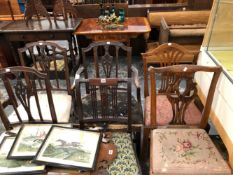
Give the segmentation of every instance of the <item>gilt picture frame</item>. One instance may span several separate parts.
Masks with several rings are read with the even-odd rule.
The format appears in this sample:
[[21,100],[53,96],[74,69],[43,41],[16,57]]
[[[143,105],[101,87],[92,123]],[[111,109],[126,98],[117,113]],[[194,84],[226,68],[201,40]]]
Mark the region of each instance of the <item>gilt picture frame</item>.
[[44,140],[46,136],[50,129],[53,125],[57,125],[67,127],[72,127],[72,125],[70,124],[24,124],[20,129],[13,144],[7,157],[9,159],[29,160],[33,159]]
[[29,174],[36,174],[45,172],[45,166],[43,165],[38,165],[31,162],[33,161],[29,160],[11,160],[7,159],[8,152],[10,151],[10,148],[13,143],[15,139],[15,137],[13,136],[5,136],[2,141],[0,145],[0,175],[7,175],[24,174],[22,175]]
[[66,128],[58,126],[52,126],[47,136],[34,159],[33,162],[57,167],[70,168],[80,170],[93,170],[95,169],[97,154],[98,156],[100,142],[102,137],[100,133],[91,131],[85,131],[77,129],[71,128]]

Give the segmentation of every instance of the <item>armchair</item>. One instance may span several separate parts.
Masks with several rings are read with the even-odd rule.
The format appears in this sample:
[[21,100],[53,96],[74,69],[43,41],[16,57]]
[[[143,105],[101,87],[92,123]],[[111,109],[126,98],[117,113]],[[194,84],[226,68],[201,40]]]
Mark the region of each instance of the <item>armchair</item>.
[[[112,136],[112,140],[117,146],[118,157],[110,166],[107,170],[109,174],[128,174],[130,175],[141,174],[141,172],[133,146],[133,143],[131,137],[132,122],[131,103],[131,83],[132,83],[130,78],[93,78],[89,79],[77,79],[75,83],[76,95],[77,102],[76,109],[78,116],[81,129],[97,129],[103,131],[111,131]],[[124,96],[124,101],[122,101],[121,96],[123,90],[126,94],[125,98]],[[86,104],[86,98],[90,100],[91,107]],[[84,90],[87,86],[89,93],[87,93]],[[126,88],[122,88],[122,86],[126,86]],[[125,110],[121,111],[123,107]]]
[[[131,100],[132,118],[132,123],[135,128],[142,125],[142,113],[140,95],[140,87],[138,77],[138,73],[136,68],[132,66],[131,61],[131,47],[126,47],[123,43],[117,42],[95,42],[90,44],[87,48],[83,48],[82,51],[83,64],[78,70],[76,74],[76,78],[78,79],[82,77],[86,79],[95,78],[132,78],[133,85],[135,85],[136,89],[136,100],[132,94]],[[124,92],[118,94],[119,97],[121,97],[121,101],[124,101],[126,96],[128,95]],[[122,112],[126,110],[125,108],[121,108]],[[88,105],[90,103],[87,101]],[[87,91],[88,93],[88,88]]]

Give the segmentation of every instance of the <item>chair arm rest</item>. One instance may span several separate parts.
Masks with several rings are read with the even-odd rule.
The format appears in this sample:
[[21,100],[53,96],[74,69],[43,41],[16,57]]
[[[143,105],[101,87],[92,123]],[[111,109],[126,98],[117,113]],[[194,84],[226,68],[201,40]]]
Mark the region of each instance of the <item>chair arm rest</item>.
[[81,73],[84,71],[84,67],[82,66],[80,66],[77,71],[76,71],[74,80],[72,84],[71,89],[72,91],[75,87],[75,81],[80,78]]
[[164,18],[162,16],[161,21],[160,27],[159,40],[159,44],[168,43],[169,38],[170,30]]
[[140,104],[141,102],[141,90],[139,80],[138,74],[138,70],[133,66],[131,66],[132,74],[133,82],[135,85],[137,89],[137,100]]
[[139,88],[140,88],[140,86],[138,74],[138,70],[133,66],[131,66],[132,74],[133,81],[136,87]]

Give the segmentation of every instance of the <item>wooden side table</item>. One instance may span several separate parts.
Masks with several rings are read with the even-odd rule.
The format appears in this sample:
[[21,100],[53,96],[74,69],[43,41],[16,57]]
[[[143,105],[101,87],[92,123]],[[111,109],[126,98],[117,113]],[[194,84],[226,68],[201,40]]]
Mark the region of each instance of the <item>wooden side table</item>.
[[147,20],[147,18],[143,17],[129,17],[125,19],[125,20],[122,27],[115,29],[111,30],[107,30],[103,29],[102,28],[97,22],[98,18],[92,18],[84,19],[81,23],[79,27],[77,29],[74,34],[78,35],[79,36],[84,36],[93,41],[114,41],[127,42],[129,46],[130,44],[130,38],[135,38],[139,36],[139,35],[143,35],[145,40],[149,39],[149,34],[151,30],[150,26]]

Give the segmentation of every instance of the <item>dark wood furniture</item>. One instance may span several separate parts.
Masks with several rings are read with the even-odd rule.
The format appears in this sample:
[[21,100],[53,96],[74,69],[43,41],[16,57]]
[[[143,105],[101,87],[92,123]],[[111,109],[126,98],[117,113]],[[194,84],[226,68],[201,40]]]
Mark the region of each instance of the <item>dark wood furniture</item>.
[[84,19],[81,24],[75,32],[76,36],[84,36],[92,40],[93,41],[117,41],[130,43],[130,38],[135,38],[139,36],[139,35],[143,35],[146,40],[148,39],[150,31],[151,31],[149,24],[146,18],[144,17],[135,17],[133,18],[130,17],[126,18],[123,24],[123,28],[119,29],[111,30],[103,30],[101,26],[97,23],[97,18],[92,18]]
[[[231,174],[231,170],[218,151],[209,137],[207,132],[204,130],[208,122],[212,101],[214,96],[215,90],[222,68],[220,67],[212,67],[192,65],[177,65],[173,66],[169,66],[160,68],[155,68],[151,67],[149,70],[150,74],[151,86],[151,125],[147,128],[158,128],[151,131],[150,164],[150,175],[159,174],[188,174],[191,172],[194,174]],[[211,73],[211,82],[208,89],[207,98],[202,114],[202,117],[199,123],[192,125],[189,124],[186,115],[188,107],[197,96],[197,88],[194,79],[195,75],[199,72]],[[169,82],[168,86],[165,93],[168,100],[170,102],[173,113],[172,117],[166,128],[159,128],[157,121],[156,105],[157,101],[156,100],[158,95],[156,91],[156,76],[168,77],[163,80]],[[185,85],[181,85],[183,82]]]
[[[118,42],[95,42],[90,44],[87,48],[82,48],[83,65],[79,68],[76,74],[75,78],[83,78],[87,79],[94,78],[132,78],[133,83],[135,92],[136,98],[132,95],[131,105],[132,113],[132,124],[134,128],[140,128],[142,124],[142,113],[141,104],[140,87],[137,69],[132,65],[132,48],[126,46],[122,43]],[[118,94],[123,103],[128,93],[123,92]],[[127,109],[126,105],[120,109],[123,114]],[[88,56],[92,54],[94,56]]]
[[72,108],[73,91],[71,86],[68,62],[67,53],[66,49],[61,47],[58,44],[51,42],[40,41],[38,42],[27,43],[24,48],[19,48],[18,51],[20,59],[21,65],[26,66],[26,61],[31,61],[30,66],[39,71],[47,74],[51,85],[52,95],[54,102],[57,117],[60,122],[68,122],[71,115],[72,115],[72,111],[71,106]]
[[[133,142],[131,137],[132,125],[132,115],[134,115],[131,111],[133,108],[131,104],[132,99],[131,96],[131,90],[132,78],[88,78],[90,79],[77,78],[75,82],[77,103],[75,105],[80,126],[81,129],[96,130],[102,131],[111,130],[113,135],[116,137],[115,139],[119,138],[121,141],[116,141],[116,143],[120,143],[123,145],[117,147],[117,152],[119,153],[117,159],[120,161],[113,162],[113,166],[110,166],[108,170],[109,174],[114,174],[114,172],[118,172],[120,174],[141,174],[140,169],[135,152],[133,146]],[[129,155],[129,157],[122,156],[126,154]],[[134,160],[131,159],[130,156],[133,156]],[[86,92],[83,90],[86,88]],[[122,100],[122,94],[124,95]],[[129,163],[122,163],[127,162]]]
[[19,48],[18,51],[20,59],[20,64],[23,66],[28,66],[27,62],[31,63],[28,65],[30,66],[38,71],[42,72],[47,74],[52,85],[52,90],[55,91],[64,92],[68,94],[68,95],[72,95],[71,85],[70,81],[69,66],[66,49],[57,44],[52,42],[40,41],[38,42],[27,43],[24,48]]
[[64,19],[68,20],[66,19],[68,18],[67,15],[73,16],[71,17],[77,18],[78,16],[76,8],[74,8],[70,2],[71,1],[63,0],[56,0],[54,4],[53,11],[54,20],[57,20],[57,17],[60,15],[62,15]]
[[3,26],[1,31],[4,36],[9,42],[11,46],[14,50],[12,50],[13,55],[14,54],[15,61],[19,66],[19,61],[17,53],[17,49],[15,44],[21,41],[26,42],[38,41],[43,40],[67,40],[69,45],[70,56],[73,62],[73,65],[75,65],[77,60],[76,61],[74,50],[77,54],[77,48],[76,44],[75,37],[73,37],[73,33],[79,25],[81,20],[82,19],[72,19],[68,18],[67,20],[58,21],[56,22],[55,23],[53,19],[51,19],[51,25],[48,20],[44,19],[39,20],[41,21],[35,20],[30,20],[27,26],[25,22],[26,21],[21,20],[12,22],[4,27]]
[[12,54],[9,50],[9,45],[6,40],[4,36],[1,32],[3,27],[9,24],[11,22],[9,21],[0,21],[0,67],[6,67],[10,65],[12,66],[16,65],[14,63],[14,59]]
[[[7,94],[9,99],[8,101],[8,105],[12,105],[12,113],[7,116],[5,112],[2,104],[0,104],[0,114],[2,122],[6,130],[13,129],[13,126],[17,124],[27,123],[27,122],[31,123],[40,122],[48,122],[55,123],[59,122],[56,113],[51,91],[51,86],[48,79],[47,75],[39,72],[34,69],[27,67],[23,67],[20,66],[16,67],[11,67],[0,69],[0,76],[5,88],[4,90]],[[41,92],[44,92],[45,101],[41,101],[40,91]]]
[[[77,112],[78,120],[80,124],[80,128],[83,129],[86,127],[88,128],[92,125],[99,127],[103,130],[112,129],[107,125],[112,124],[118,124],[125,125],[128,132],[131,132],[131,121],[132,123],[131,114],[131,79],[111,78],[95,78],[91,79],[77,79],[75,83],[76,90],[77,102],[76,108]],[[124,100],[123,102],[120,96],[121,92],[125,94]],[[87,87],[87,93],[81,90]],[[125,109],[123,113],[121,107]],[[122,86],[127,87],[122,89]]]
[[25,4],[25,7],[24,18],[26,22],[27,25],[28,23],[28,21],[31,20],[34,15],[36,16],[38,20],[40,20],[40,16],[43,16],[47,18],[50,23],[51,23],[50,17],[46,9],[43,5],[41,1],[42,0],[27,0]]

